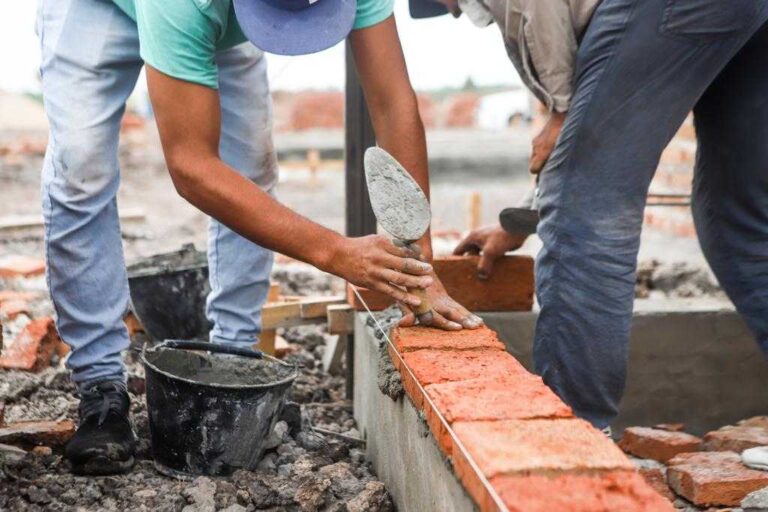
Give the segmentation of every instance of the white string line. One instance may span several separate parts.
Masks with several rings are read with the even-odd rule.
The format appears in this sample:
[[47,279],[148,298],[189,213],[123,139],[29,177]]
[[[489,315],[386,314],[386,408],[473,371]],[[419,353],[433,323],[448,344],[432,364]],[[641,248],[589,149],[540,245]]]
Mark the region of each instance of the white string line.
[[350,286],[360,302],[362,303],[369,317],[373,319],[377,327],[381,332],[392,350],[387,352],[395,354],[399,360],[403,369],[408,372],[422,395],[429,405],[439,418],[448,428],[452,441],[459,449],[476,474],[500,512],[509,512],[508,508],[482,472],[471,455],[451,427],[439,409],[438,409],[421,384],[405,362],[391,340],[388,334],[371,310],[355,286],[349,285]]

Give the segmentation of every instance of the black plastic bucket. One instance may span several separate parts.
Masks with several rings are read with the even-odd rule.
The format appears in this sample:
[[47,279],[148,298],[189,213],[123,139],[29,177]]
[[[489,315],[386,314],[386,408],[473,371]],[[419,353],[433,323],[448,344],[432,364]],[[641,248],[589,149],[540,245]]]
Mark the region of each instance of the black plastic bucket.
[[227,475],[238,469],[254,469],[262,456],[264,443],[279,417],[292,383],[298,375],[298,368],[256,351],[200,341],[183,341],[169,340],[143,352],[142,356],[146,375],[146,395],[153,457],[157,468],[162,473],[179,478],[201,475]]
[[184,246],[178,251],[153,256],[129,266],[128,274],[131,302],[131,308],[151,339],[157,341],[169,339],[207,339],[211,326],[205,315],[205,306],[210,287],[208,279],[209,272],[206,254],[195,250],[192,243]]

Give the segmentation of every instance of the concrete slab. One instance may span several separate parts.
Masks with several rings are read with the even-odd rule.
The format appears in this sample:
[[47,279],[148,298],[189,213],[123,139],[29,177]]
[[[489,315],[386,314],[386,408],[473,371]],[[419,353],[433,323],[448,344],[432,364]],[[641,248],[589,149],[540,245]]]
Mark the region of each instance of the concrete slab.
[[[741,318],[727,302],[709,299],[671,300],[636,300],[630,351],[630,364],[626,391],[614,429],[618,433],[627,426],[679,422],[685,423],[687,431],[698,435],[745,418],[768,413],[768,364]],[[488,326],[496,331],[509,352],[528,368],[532,369],[532,344],[537,312],[519,313],[481,313]]]
[[378,341],[366,324],[366,314],[360,313],[355,315],[354,414],[360,430],[367,442],[366,448],[367,456],[372,463],[377,475],[386,485],[400,512],[447,511],[465,512],[477,510],[441,453],[423,418],[408,398],[402,397],[395,401],[382,393],[377,384],[379,357]]

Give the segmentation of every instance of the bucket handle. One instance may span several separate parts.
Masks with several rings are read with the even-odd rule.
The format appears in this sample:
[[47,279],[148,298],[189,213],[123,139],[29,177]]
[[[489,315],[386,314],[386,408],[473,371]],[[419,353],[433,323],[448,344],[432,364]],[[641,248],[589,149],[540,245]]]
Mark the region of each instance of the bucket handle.
[[202,341],[174,340],[166,340],[155,347],[159,350],[168,348],[173,349],[202,350],[214,353],[220,353],[240,356],[260,359],[263,358],[263,354],[260,350],[247,348],[235,347],[227,345]]

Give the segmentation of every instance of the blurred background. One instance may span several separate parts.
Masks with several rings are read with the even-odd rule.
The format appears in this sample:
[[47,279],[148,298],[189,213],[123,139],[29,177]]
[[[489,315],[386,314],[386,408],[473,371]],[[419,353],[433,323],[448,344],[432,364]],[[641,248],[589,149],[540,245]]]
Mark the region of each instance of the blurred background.
[[[500,209],[516,204],[531,184],[527,169],[531,139],[546,115],[525,88],[508,59],[497,28],[476,29],[467,19],[445,16],[428,20],[411,20],[405,1],[397,1],[396,16],[411,78],[418,93],[421,114],[427,129],[437,252],[449,252],[467,229],[495,222]],[[284,203],[336,231],[344,229],[344,46],[340,44],[326,51],[305,57],[267,56],[275,113],[274,137],[281,169],[278,196]],[[15,1],[0,3],[0,44],[3,66],[0,76],[0,187],[4,200],[0,202],[0,254],[41,255],[42,239],[40,223],[39,175],[47,138],[47,122],[40,95],[38,41],[34,31],[37,2]],[[142,75],[130,102],[123,124],[121,143],[122,185],[119,197],[126,253],[129,260],[180,247],[186,241],[204,248],[206,217],[176,195],[165,168]],[[641,260],[681,261],[704,267],[687,207],[648,208]],[[696,140],[689,120],[664,156],[652,191],[688,193]],[[532,239],[522,251],[535,254],[538,242]]]

